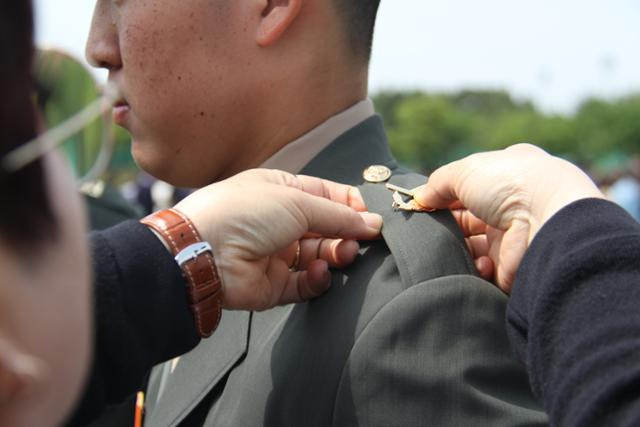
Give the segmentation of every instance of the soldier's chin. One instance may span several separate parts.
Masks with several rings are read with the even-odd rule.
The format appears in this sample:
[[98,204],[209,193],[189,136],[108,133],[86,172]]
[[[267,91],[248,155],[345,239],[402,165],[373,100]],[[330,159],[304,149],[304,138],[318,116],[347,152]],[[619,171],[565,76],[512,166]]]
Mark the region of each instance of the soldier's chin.
[[144,149],[144,145],[134,139],[131,144],[131,153],[134,161],[139,168],[157,179],[176,185],[171,182],[171,160],[167,159],[163,156],[159,155],[151,150]]
[[161,158],[154,158],[151,156],[147,156],[133,152],[133,156],[134,160],[140,169],[159,180],[166,182],[176,187],[187,188],[197,188],[208,184],[208,182],[202,182],[197,178],[196,173],[193,169],[185,168],[181,168],[174,160]]
[[157,148],[167,146],[160,143],[144,140],[140,140],[133,138],[131,145],[131,153],[134,160],[139,168],[154,177],[177,187],[186,188],[199,188],[218,181],[241,171],[241,169],[233,173],[227,173],[219,168],[219,164],[212,162],[209,167],[205,168],[194,166],[194,159],[190,159],[186,156],[180,156],[172,152],[168,153]]

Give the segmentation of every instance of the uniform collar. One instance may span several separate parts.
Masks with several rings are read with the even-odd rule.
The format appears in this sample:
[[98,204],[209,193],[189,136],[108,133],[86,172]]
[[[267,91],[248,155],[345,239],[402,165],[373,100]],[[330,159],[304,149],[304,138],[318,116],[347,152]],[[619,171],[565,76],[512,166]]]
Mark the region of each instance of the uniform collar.
[[302,136],[286,145],[263,163],[261,168],[278,169],[293,173],[298,173],[318,154],[342,134],[361,123],[375,114],[372,100],[368,98],[355,104],[342,112],[335,115]]

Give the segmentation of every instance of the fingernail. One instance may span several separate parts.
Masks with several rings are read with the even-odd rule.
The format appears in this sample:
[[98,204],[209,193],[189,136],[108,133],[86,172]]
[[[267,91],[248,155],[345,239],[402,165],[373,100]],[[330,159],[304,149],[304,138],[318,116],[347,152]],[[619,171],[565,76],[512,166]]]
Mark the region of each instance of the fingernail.
[[340,245],[341,246],[340,251],[341,255],[339,261],[341,266],[346,266],[352,263],[355,259],[358,254],[360,247],[357,241],[349,240],[343,240]]
[[417,202],[421,201],[428,196],[428,190],[426,185],[423,185],[414,190],[414,198]]
[[358,242],[354,240],[343,240],[342,243],[343,246],[348,253],[352,253],[357,254],[360,248],[360,246]]
[[378,214],[367,212],[365,212],[360,214],[365,222],[369,227],[378,231],[382,228],[383,222],[382,216]]
[[414,196],[414,200],[424,211],[429,212],[435,212],[437,209],[431,206],[428,202],[431,190],[425,185],[415,191]]

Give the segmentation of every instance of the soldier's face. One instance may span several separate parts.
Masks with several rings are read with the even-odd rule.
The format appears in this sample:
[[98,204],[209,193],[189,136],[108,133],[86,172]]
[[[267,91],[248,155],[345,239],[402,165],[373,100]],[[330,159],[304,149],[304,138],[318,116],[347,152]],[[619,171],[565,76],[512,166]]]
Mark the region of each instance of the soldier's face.
[[132,138],[132,153],[140,166],[157,177],[181,186],[200,186],[254,165],[252,159],[256,141],[251,132],[251,116],[255,114],[256,96],[255,89],[261,70],[253,53],[256,45],[254,28],[263,6],[259,0],[240,1],[230,0],[97,0],[91,31],[87,45],[87,57],[94,65],[109,69],[109,79],[117,84],[123,96],[113,115],[116,122],[130,131]]

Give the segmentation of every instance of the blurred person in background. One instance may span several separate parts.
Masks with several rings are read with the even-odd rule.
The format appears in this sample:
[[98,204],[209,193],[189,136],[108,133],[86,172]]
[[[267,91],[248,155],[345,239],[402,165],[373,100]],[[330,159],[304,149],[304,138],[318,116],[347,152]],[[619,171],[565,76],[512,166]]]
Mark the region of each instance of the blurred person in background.
[[465,235],[479,271],[512,297],[508,301],[507,326],[512,347],[526,366],[533,390],[543,403],[551,425],[579,427],[592,426],[640,426],[640,367],[638,361],[640,346],[640,224],[619,206],[607,200],[587,175],[569,162],[552,156],[532,145],[517,145],[504,150],[476,154],[444,166],[434,172],[425,186],[416,192],[416,201],[428,208],[451,209]]
[[[15,168],[8,159],[37,135],[38,121],[33,101],[32,62],[32,13],[30,1],[12,0],[0,4],[0,51],[5,59],[0,75],[4,103],[0,103],[0,202],[0,268],[3,273],[0,289],[0,424],[4,426],[30,426],[59,425],[80,395],[85,378],[90,371],[89,387],[78,417],[90,417],[104,409],[105,399],[129,387],[133,393],[152,365],[188,350],[200,341],[198,315],[190,308],[182,271],[161,240],[144,225],[134,220],[90,237],[94,256],[94,310],[92,314],[89,248],[86,241],[86,222],[68,165],[57,152],[35,157]],[[344,266],[356,256],[358,245],[352,240],[321,239],[316,236],[332,235],[353,239],[377,237],[382,218],[372,214],[360,214],[345,205],[364,210],[362,199],[354,188],[274,171],[250,171],[200,191],[182,202],[179,208],[189,215],[203,238],[212,242],[224,285],[217,298],[227,308],[261,310],[276,304],[305,300],[324,292],[329,285],[328,266]],[[315,238],[298,243],[310,231]],[[93,346],[94,365],[89,364]],[[296,271],[288,269],[295,263]]]

